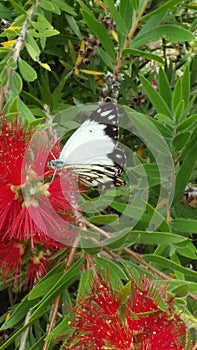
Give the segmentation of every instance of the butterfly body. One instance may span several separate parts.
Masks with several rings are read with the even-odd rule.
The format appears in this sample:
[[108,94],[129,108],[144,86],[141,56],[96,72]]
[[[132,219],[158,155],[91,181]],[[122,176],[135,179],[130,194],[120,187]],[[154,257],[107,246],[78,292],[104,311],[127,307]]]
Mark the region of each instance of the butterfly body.
[[118,113],[116,105],[110,102],[108,102],[101,105],[77,130],[69,139],[61,151],[59,159],[53,160],[49,162],[49,166],[55,169],[59,169],[67,167],[72,168],[73,172],[78,175],[80,180],[87,186],[95,187],[100,186],[104,187],[108,182],[113,185],[120,186],[124,184],[124,180],[119,178],[125,164],[125,156],[123,151],[118,148],[117,140],[118,138]]

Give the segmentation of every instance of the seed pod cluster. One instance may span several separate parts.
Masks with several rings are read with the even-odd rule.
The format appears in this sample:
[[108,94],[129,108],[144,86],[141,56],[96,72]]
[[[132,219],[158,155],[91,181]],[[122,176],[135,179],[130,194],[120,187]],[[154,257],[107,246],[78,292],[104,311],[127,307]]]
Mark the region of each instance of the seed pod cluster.
[[0,26],[1,30],[4,30],[10,27],[10,22],[7,20],[2,18],[0,21]]
[[196,208],[197,208],[197,186],[193,186],[190,184],[188,184],[185,189],[184,193],[181,199],[181,202],[191,207]]
[[116,99],[118,98],[119,93],[120,83],[123,79],[123,75],[121,74],[120,73],[118,77],[113,74],[114,73],[108,72],[105,75],[105,83],[102,88],[103,95],[106,97],[110,97]]
[[145,103],[146,101],[146,96],[143,92],[139,91],[141,92],[138,92],[138,94],[132,98],[132,106],[139,106]]
[[111,14],[108,14],[102,18],[101,21],[101,22],[108,31],[113,30],[111,29],[115,29],[115,23],[112,18]]
[[81,63],[86,65],[90,63],[90,57],[95,56],[95,49],[100,46],[100,44],[98,40],[94,35],[90,34],[89,36],[84,38],[85,46],[84,50],[79,50],[80,55],[83,57],[82,61],[83,62]]

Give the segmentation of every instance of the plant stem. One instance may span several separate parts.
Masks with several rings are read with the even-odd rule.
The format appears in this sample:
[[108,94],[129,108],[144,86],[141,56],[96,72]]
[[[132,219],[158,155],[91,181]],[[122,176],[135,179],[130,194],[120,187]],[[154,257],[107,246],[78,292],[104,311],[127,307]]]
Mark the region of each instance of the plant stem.
[[[141,255],[138,254],[127,248],[123,248],[123,252],[130,256],[134,259],[140,264],[144,266],[149,270],[155,275],[159,276],[162,279],[166,281],[174,281],[174,279],[158,270],[152,266],[143,259]],[[84,223],[89,227],[101,234],[106,238],[110,238],[111,237],[110,234],[99,228],[93,224],[84,219]],[[114,253],[112,253],[110,249],[106,247],[102,246],[100,242],[93,239],[93,241],[98,243],[98,246],[102,247],[103,251],[104,250],[116,261],[120,259],[120,257]],[[197,295],[196,295],[192,293],[188,293],[188,296],[196,302],[197,302]]]
[[129,33],[126,38],[123,47],[120,51],[115,64],[114,71],[114,75],[116,75],[117,76],[119,72],[123,59],[123,55],[122,54],[123,50],[129,47],[130,42],[133,37],[138,26],[142,16],[150,0],[145,0],[145,1],[142,7],[139,12],[136,12],[136,16],[134,21],[130,29]]

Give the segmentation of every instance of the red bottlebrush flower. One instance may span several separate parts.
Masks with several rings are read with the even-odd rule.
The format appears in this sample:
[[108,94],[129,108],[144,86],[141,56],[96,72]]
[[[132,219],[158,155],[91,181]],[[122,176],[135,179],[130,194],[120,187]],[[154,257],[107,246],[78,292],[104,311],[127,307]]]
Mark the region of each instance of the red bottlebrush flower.
[[29,285],[32,286],[38,282],[48,271],[48,258],[50,257],[50,253],[49,252],[47,253],[42,250],[39,250],[41,251],[33,254],[30,260],[30,263],[27,270],[27,277],[25,285],[25,287]]
[[7,243],[9,244],[1,243],[0,246],[0,272],[2,276],[5,279],[10,273],[10,275],[14,275],[14,285],[16,285],[16,280],[20,277],[21,271],[22,261],[25,251],[25,246],[22,242],[20,243],[14,242],[12,243]]
[[[13,267],[3,253],[2,249],[11,245],[22,243],[30,239],[33,250],[35,242],[39,241],[43,245],[46,241],[48,246],[59,245],[54,240],[71,246],[73,242],[78,234],[78,227],[74,226],[75,222],[75,218],[73,214],[73,206],[76,210],[77,201],[76,197],[79,192],[74,176],[67,171],[63,172],[61,176],[57,176],[49,183],[49,176],[53,175],[52,171],[46,165],[48,161],[59,155],[60,149],[58,144],[51,150],[52,143],[46,131],[37,132],[27,131],[17,122],[14,124],[9,124],[3,119],[0,134],[0,240],[1,246],[0,257],[0,261],[2,268],[6,266],[4,277],[8,274],[8,270],[13,271]],[[16,270],[19,270],[20,260],[18,257],[16,264],[18,264]]]
[[[74,311],[75,316],[71,324],[74,329],[73,335],[69,338],[65,349],[84,350],[90,350],[94,349],[99,350],[132,350],[158,350],[162,349],[185,350],[186,326],[175,310],[172,299],[169,301],[165,299],[166,311],[160,309],[156,302],[161,301],[161,295],[165,291],[160,289],[156,294],[156,288],[146,281],[140,283],[140,286],[133,282],[133,293],[129,294],[126,299],[124,293],[115,292],[110,285],[105,284],[101,281],[95,280],[91,290],[85,299],[80,300]],[[192,349],[192,345],[186,349]]]
[[50,183],[45,182],[46,178],[46,159],[52,159],[46,132],[37,133],[32,137],[31,133],[24,130],[19,124],[9,127],[7,123],[3,121],[2,132],[0,136],[0,235],[0,241],[8,241],[14,239],[25,240],[37,234],[43,236],[48,235],[53,238],[59,240],[65,239],[65,235],[68,230],[66,223],[74,223],[73,214],[73,207],[71,201],[72,196],[78,191],[72,185],[72,176],[68,173],[64,174],[66,185],[66,191],[62,194],[62,184],[58,176]]

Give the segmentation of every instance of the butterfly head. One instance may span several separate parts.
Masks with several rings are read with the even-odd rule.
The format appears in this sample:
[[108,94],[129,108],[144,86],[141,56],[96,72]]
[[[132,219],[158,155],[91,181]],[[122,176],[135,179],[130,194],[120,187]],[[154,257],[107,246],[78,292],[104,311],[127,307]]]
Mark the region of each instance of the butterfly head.
[[54,159],[56,160],[52,160],[48,162],[48,166],[54,169],[60,169],[68,165],[63,161],[59,159]]

